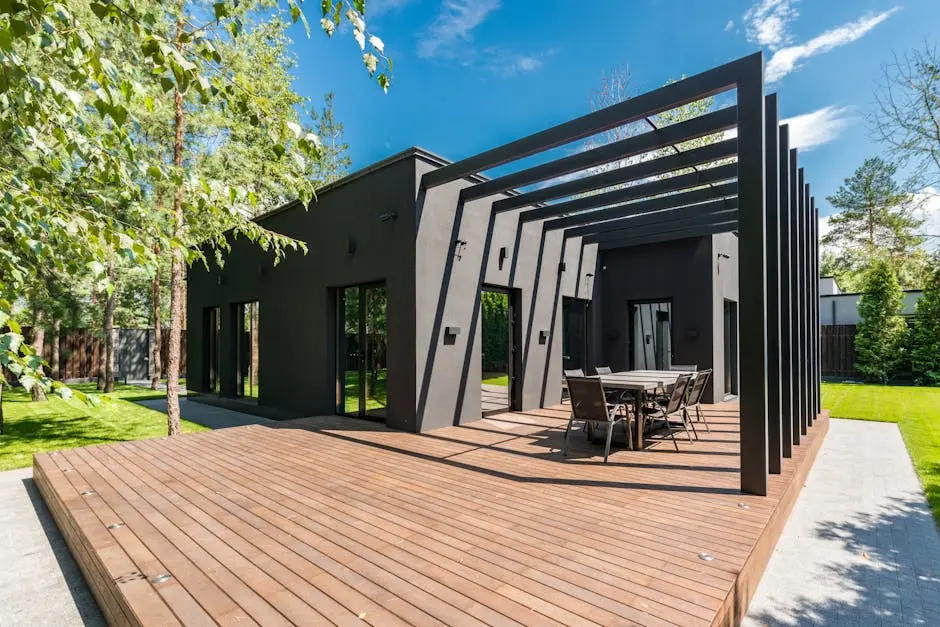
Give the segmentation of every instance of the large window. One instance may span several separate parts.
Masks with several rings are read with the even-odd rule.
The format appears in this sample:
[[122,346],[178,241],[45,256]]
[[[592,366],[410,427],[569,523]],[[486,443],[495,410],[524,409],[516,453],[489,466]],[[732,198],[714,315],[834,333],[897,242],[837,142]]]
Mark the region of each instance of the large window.
[[205,342],[204,347],[204,362],[203,389],[208,392],[219,394],[220,390],[220,340],[221,320],[219,307],[210,307],[203,310],[203,322]]
[[259,399],[259,334],[258,330],[259,314],[259,301],[254,301],[239,304],[235,306],[235,317],[237,328],[235,348],[236,380],[236,397]]
[[337,412],[348,415],[384,418],[388,407],[387,376],[387,296],[384,284],[349,286],[338,290],[337,335],[337,373],[339,380],[337,406]]

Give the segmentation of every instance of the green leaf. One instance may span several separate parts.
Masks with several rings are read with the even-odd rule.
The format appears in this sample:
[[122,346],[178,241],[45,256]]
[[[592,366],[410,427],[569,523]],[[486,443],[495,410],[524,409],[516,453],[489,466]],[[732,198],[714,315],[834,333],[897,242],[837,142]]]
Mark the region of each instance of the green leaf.
[[215,19],[219,21],[231,15],[228,5],[224,2],[218,2],[213,5]]

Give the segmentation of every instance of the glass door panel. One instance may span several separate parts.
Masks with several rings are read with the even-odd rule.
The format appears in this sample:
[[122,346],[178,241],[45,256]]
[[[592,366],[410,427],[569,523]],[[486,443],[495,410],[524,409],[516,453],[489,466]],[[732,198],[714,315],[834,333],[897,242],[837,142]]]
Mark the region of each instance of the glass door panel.
[[364,341],[365,351],[363,380],[364,406],[366,415],[384,418],[386,414],[387,400],[387,299],[385,286],[372,286],[364,289],[365,313]]
[[259,359],[259,305],[258,301],[247,302],[236,306],[236,323],[238,329],[235,348],[236,358],[236,396],[242,398],[255,399],[259,397],[258,373]]
[[338,411],[343,414],[360,415],[363,392],[360,375],[361,360],[360,350],[362,309],[360,305],[360,288],[356,286],[340,290],[339,310],[338,373],[340,380]]
[[481,369],[482,373],[481,392],[481,405],[483,414],[504,412],[509,410],[511,397],[512,332],[512,316],[510,295],[507,291],[493,290],[483,290],[481,294]]
[[671,364],[671,338],[670,301],[665,301],[638,303],[632,305],[633,351],[633,368],[641,370],[668,370]]

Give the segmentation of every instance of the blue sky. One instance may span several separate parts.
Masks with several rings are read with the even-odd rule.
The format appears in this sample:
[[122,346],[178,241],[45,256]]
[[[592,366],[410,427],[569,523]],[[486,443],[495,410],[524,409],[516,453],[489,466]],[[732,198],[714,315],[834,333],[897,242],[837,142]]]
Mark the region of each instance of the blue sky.
[[[765,51],[767,91],[779,91],[782,118],[796,118],[791,126],[803,145],[801,156],[823,216],[832,211],[825,199],[866,157],[884,152],[872,138],[864,117],[875,108],[873,93],[881,79],[881,67],[892,55],[940,38],[940,0],[777,0],[727,1],[597,0],[593,2],[504,0],[367,0],[366,20],[370,31],[380,36],[394,62],[394,78],[389,94],[383,94],[363,69],[357,45],[348,33],[337,33],[331,41],[317,31],[308,40],[300,28],[293,33],[299,64],[296,88],[317,101],[325,91],[335,91],[337,116],[344,124],[354,170],[415,144],[453,161],[588,112],[592,95],[606,72],[628,66],[634,90],[641,92],[758,50]],[[305,4],[312,19],[318,3]]]

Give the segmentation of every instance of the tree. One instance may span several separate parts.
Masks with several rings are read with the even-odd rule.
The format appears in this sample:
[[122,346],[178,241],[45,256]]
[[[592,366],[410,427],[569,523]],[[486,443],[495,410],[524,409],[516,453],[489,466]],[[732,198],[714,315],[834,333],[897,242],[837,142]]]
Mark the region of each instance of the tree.
[[345,176],[348,172],[351,162],[348,152],[349,147],[344,138],[343,124],[336,120],[334,112],[334,95],[331,91],[324,96],[324,104],[322,110],[318,115],[314,109],[315,130],[321,141],[321,154],[314,173],[314,179],[317,186],[326,185]]
[[876,258],[866,273],[863,293],[858,305],[860,319],[855,340],[855,349],[858,369],[866,379],[885,383],[897,373],[900,365],[904,362],[904,345],[907,333],[907,326],[901,314],[903,303],[903,292],[890,262],[884,258]]
[[924,220],[911,194],[903,190],[894,178],[898,167],[877,157],[867,158],[851,177],[846,178],[835,194],[826,199],[838,212],[829,218],[830,231],[822,238],[823,245],[836,249],[840,259],[836,267],[840,281],[845,278],[839,274],[856,273],[862,275],[884,254],[893,263],[905,285],[919,285],[926,257],[921,247],[924,239],[916,233]]
[[895,56],[893,62],[883,68],[884,80],[876,94],[879,110],[869,119],[876,135],[890,148],[891,154],[903,164],[912,164],[923,185],[940,185],[940,52],[935,44],[925,43],[923,48],[912,50],[900,57]]
[[917,383],[940,384],[940,256],[934,255],[922,297],[917,301],[915,318],[911,334],[911,358],[913,372]]
[[[296,110],[274,108],[252,91],[252,78],[234,70],[241,37],[254,31],[256,22],[278,4],[269,0],[215,2],[209,11],[204,3],[165,5],[149,0],[123,0],[66,4],[37,0],[5,6],[0,24],[0,81],[4,96],[0,103],[0,238],[0,328],[9,327],[0,337],[0,362],[30,388],[36,382],[67,395],[67,388],[55,384],[44,374],[42,357],[24,341],[12,305],[22,297],[27,278],[49,268],[74,276],[82,271],[106,281],[106,261],[114,254],[154,270],[154,246],[172,258],[171,338],[179,339],[182,266],[205,258],[206,253],[224,251],[231,236],[244,236],[271,252],[277,262],[288,250],[304,248],[301,243],[271,232],[250,220],[249,208],[261,203],[252,187],[234,177],[215,181],[187,167],[177,148],[186,117],[209,107],[236,115],[258,131],[256,137],[272,166],[291,168],[297,174],[280,179],[286,194],[306,202],[313,194],[309,180],[300,176],[318,156],[318,138],[298,123]],[[320,27],[330,36],[346,18],[369,74],[387,91],[390,82],[383,42],[366,31],[363,0],[324,0]],[[173,158],[139,145],[144,111],[159,112],[166,101],[172,100]],[[297,1],[287,0],[288,21],[308,23]],[[156,193],[169,188],[174,201],[171,212],[153,202]],[[175,390],[168,395],[171,433],[179,410]]]

